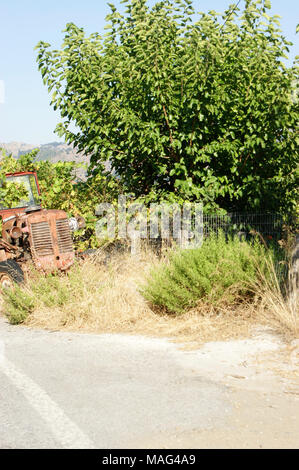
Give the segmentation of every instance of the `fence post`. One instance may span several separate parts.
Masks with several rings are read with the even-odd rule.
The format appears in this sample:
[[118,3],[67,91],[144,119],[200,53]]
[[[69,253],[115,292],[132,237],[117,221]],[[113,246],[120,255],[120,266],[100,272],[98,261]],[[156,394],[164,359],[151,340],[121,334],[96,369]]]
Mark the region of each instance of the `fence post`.
[[291,261],[291,265],[289,275],[289,299],[291,307],[296,311],[298,303],[299,285],[299,234],[297,234],[295,240],[295,245],[292,254]]

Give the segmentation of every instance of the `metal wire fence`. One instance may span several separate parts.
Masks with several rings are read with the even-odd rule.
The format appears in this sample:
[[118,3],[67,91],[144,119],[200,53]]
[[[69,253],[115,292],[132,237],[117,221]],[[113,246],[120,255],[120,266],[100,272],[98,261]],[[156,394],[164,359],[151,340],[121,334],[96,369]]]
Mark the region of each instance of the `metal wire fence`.
[[276,213],[246,213],[235,212],[222,215],[203,215],[203,234],[205,238],[212,233],[217,233],[221,230],[228,235],[237,235],[242,239],[247,240],[258,233],[268,240],[279,240],[282,236],[283,229],[286,222],[282,214]]
[[238,236],[241,241],[245,240],[249,241],[257,238],[267,246],[273,246],[276,255],[273,259],[275,274],[282,288],[286,288],[289,266],[287,252],[279,249],[278,241],[284,239],[286,234],[284,231],[291,227],[298,230],[298,220],[287,218],[283,215],[278,213],[245,213],[236,212],[223,215],[203,215],[203,235],[206,239],[213,233],[218,233],[222,231],[228,236]]

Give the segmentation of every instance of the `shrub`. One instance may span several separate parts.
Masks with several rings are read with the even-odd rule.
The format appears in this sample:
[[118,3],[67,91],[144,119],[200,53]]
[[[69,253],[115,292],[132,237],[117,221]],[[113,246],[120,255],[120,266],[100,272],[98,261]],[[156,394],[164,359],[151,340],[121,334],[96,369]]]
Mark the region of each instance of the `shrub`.
[[8,289],[4,291],[3,295],[5,306],[5,311],[10,323],[13,324],[19,324],[24,322],[27,318],[30,313],[34,310],[35,306],[35,301],[33,297],[26,292],[22,287],[16,286],[15,289]]
[[249,244],[245,242],[240,242],[238,238],[226,239],[224,234],[219,234],[218,236],[214,235],[204,241],[201,247],[192,249],[180,250],[170,256],[168,264],[161,264],[159,268],[152,271],[142,292],[146,299],[156,306],[165,309],[169,312],[178,313],[196,306],[201,299],[214,303],[225,299],[231,303],[235,302],[242,297],[249,297],[253,294],[250,285],[257,276],[258,269],[263,273],[267,258],[273,256],[273,251],[267,250],[256,242]]

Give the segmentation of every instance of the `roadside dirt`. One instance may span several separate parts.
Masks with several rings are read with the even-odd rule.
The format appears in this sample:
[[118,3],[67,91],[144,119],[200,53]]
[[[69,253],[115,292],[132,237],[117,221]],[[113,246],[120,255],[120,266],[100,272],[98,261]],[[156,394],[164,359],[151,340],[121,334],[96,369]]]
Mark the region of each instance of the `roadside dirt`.
[[192,449],[219,448],[227,449],[264,448],[299,448],[299,340],[286,344],[270,332],[262,328],[257,330],[254,338],[243,340],[207,343],[199,350],[190,352],[188,363],[192,374],[197,374],[226,385],[233,411],[227,413],[227,418],[223,424],[202,431],[180,432],[179,428],[173,430],[171,434],[153,436],[145,441],[137,442],[137,447],[154,448]]
[[[173,338],[155,338],[138,335],[112,334],[102,335],[40,330],[23,326],[12,326],[0,317],[0,360],[2,339],[2,359],[8,358],[10,365],[3,369],[0,385],[0,422],[4,429],[0,443],[4,448],[59,448],[64,445],[65,435],[72,435],[77,449],[77,428],[94,443],[96,448],[197,449],[221,448],[225,449],[260,448],[299,448],[299,339],[286,343],[271,330],[261,327],[254,330],[248,338],[208,342],[190,349],[190,343],[176,343]],[[60,415],[68,417],[62,420],[62,428],[56,423]]]

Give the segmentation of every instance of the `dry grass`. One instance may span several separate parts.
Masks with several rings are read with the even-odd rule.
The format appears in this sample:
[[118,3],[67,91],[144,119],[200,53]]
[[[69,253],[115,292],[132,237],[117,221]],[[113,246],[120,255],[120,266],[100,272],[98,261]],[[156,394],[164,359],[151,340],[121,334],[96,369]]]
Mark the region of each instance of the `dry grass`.
[[299,297],[298,292],[294,288],[292,293],[286,285],[284,288],[281,287],[273,261],[270,259],[267,263],[269,276],[267,278],[260,272],[260,280],[253,286],[256,296],[259,300],[258,311],[259,316],[263,322],[270,325],[274,328],[287,339],[299,338]]
[[215,308],[203,303],[196,308],[178,316],[171,316],[163,312],[154,311],[139,292],[139,288],[145,281],[148,272],[155,264],[160,262],[151,251],[144,251],[139,259],[133,257],[129,254],[120,254],[113,256],[109,262],[105,264],[103,254],[87,260],[74,267],[68,275],[59,277],[59,290],[65,294],[65,300],[58,300],[59,293],[54,285],[52,292],[47,292],[48,284],[45,279],[41,281],[38,273],[32,273],[25,289],[26,294],[33,299],[34,307],[24,323],[29,326],[57,330],[103,333],[116,333],[137,334],[166,337],[179,341],[196,345],[211,340],[224,340],[230,338],[245,337],[249,335],[251,327],[255,322],[254,309],[252,305],[242,305],[231,307]]
[[257,302],[241,302],[237,305],[221,304],[216,307],[203,302],[193,309],[179,315],[168,315],[164,312],[155,310],[147,303],[139,292],[139,288],[145,281],[148,272],[155,264],[160,262],[151,251],[144,251],[139,259],[127,254],[115,254],[106,264],[103,253],[79,263],[66,275],[51,280],[43,278],[37,273],[32,273],[26,287],[22,291],[22,301],[25,294],[32,300],[31,310],[24,323],[30,326],[54,330],[64,330],[84,332],[138,334],[171,338],[176,341],[187,342],[192,347],[204,342],[248,337],[256,324],[265,323],[287,333],[291,337],[298,337],[298,311],[294,312],[285,301],[277,284],[277,290],[273,290],[273,283],[268,280],[256,286]]

